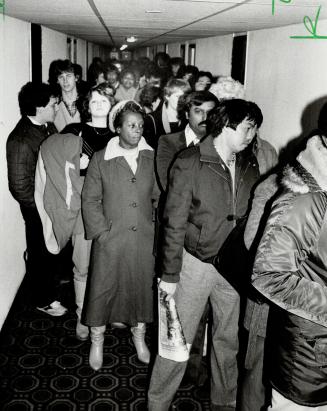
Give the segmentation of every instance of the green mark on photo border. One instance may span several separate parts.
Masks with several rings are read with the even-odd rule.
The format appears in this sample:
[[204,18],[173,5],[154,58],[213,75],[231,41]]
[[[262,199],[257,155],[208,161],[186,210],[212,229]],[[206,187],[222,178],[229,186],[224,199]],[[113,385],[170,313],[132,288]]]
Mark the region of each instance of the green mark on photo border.
[[319,6],[314,23],[312,20],[309,16],[304,16],[303,22],[306,29],[312,35],[308,36],[290,36],[290,38],[295,39],[327,39],[327,36],[322,36],[317,34],[317,28],[319,16],[320,14],[321,6]]
[[[272,0],[272,15],[276,14],[275,13],[275,0]],[[281,2],[286,4],[290,4],[292,0],[278,0]]]
[[4,14],[5,8],[5,0],[0,0],[0,14]]

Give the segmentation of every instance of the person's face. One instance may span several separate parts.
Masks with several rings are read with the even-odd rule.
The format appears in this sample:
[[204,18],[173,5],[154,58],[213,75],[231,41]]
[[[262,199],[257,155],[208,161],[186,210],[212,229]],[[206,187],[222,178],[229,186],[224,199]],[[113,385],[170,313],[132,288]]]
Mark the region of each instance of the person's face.
[[109,71],[107,74],[107,81],[108,81],[110,85],[115,85],[117,81],[118,77],[118,76],[117,72],[113,71]]
[[[317,175],[323,177],[323,179],[320,179],[319,184],[321,185],[323,181],[326,181],[327,177],[327,137],[317,135],[310,138],[307,143],[305,150],[302,151],[297,158],[301,164],[303,159],[310,164],[314,165],[314,170]],[[322,187],[325,189],[327,187]]]
[[228,144],[231,151],[237,153],[245,149],[251,142],[255,136],[257,132],[257,126],[252,122],[246,119],[245,119],[240,123],[239,123],[235,130],[227,126],[225,126],[228,131],[229,135],[226,139],[226,143]]
[[160,89],[161,85],[161,79],[160,77],[156,77],[152,75],[151,75],[148,81],[148,84],[151,84],[152,86],[159,87]]
[[178,63],[177,65],[175,64],[173,65],[172,66],[172,70],[173,76],[176,76],[178,71],[180,67],[180,66]]
[[37,109],[37,113],[41,124],[43,124],[47,122],[52,122],[54,121],[57,110],[57,98],[53,97],[51,97],[48,103],[45,107],[38,107]]
[[144,123],[142,115],[138,113],[128,112],[124,114],[123,119],[122,126],[117,128],[118,133],[121,147],[127,149],[131,149],[136,148],[142,136],[143,130],[143,125]]
[[215,107],[215,103],[212,101],[207,101],[198,106],[192,105],[188,113],[185,114],[189,122],[190,127],[196,135],[197,137],[201,138],[206,135],[206,121],[208,113]]
[[102,95],[96,91],[93,91],[92,94],[91,98],[89,102],[89,111],[91,115],[92,118],[97,117],[107,117],[111,107],[111,105],[109,100],[106,96]]
[[171,95],[166,97],[167,102],[170,109],[177,111],[177,107],[179,98],[184,94],[184,91],[180,89],[176,89]]
[[76,89],[76,82],[77,80],[74,73],[72,72],[62,72],[58,77],[58,82],[60,86],[62,91],[66,92],[70,92]]
[[135,79],[133,75],[134,74],[128,73],[127,74],[126,73],[122,79],[122,85],[127,89],[128,89],[134,86],[135,80]]
[[185,81],[189,81],[193,76],[193,74],[191,73],[185,73],[183,77],[183,78]]
[[200,76],[195,84],[195,91],[199,91],[208,90],[211,84],[211,81],[209,77],[205,76]]

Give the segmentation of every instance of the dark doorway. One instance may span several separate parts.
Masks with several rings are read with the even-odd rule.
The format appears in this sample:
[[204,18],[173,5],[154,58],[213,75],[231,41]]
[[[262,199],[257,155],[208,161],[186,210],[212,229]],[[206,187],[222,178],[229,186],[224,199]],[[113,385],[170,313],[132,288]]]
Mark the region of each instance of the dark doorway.
[[31,23],[31,54],[32,82],[42,82],[42,48],[41,50],[42,37],[41,26],[37,24]]
[[231,75],[233,79],[237,80],[243,84],[244,84],[245,76],[246,55],[247,39],[247,34],[243,35],[235,36],[233,40],[232,62],[232,66]]

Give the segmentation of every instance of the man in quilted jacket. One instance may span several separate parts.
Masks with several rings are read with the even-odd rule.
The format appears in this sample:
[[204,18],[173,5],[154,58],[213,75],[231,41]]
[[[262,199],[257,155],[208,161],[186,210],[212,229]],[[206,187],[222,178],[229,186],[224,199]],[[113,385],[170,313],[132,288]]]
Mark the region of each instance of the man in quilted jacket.
[[6,149],[7,157],[9,189],[14,198],[19,204],[25,224],[27,252],[26,257],[26,281],[30,286],[33,296],[32,303],[36,305],[38,309],[53,316],[62,316],[67,310],[57,300],[57,289],[56,282],[61,268],[60,264],[62,260],[59,256],[53,256],[47,251],[44,241],[41,221],[34,201],[35,172],[39,148],[41,143],[51,134],[57,131],[52,123],[56,112],[56,98],[52,94],[48,85],[29,82],[22,87],[18,96],[19,104],[22,117],[8,137]]

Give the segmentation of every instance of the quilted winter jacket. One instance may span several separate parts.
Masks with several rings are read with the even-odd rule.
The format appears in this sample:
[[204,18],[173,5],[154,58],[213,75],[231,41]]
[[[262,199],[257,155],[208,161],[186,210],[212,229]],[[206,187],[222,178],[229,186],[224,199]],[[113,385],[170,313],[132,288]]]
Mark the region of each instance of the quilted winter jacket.
[[256,255],[253,272],[252,281],[255,288],[274,304],[274,329],[267,335],[270,339],[274,337],[273,366],[271,372],[271,381],[274,388],[287,398],[296,403],[313,407],[327,403],[327,231],[327,192],[323,191],[311,175],[297,162],[294,166],[286,167],[282,182],[285,188],[284,192],[275,201]]
[[56,128],[52,123],[48,123],[48,127],[44,130],[39,126],[33,124],[28,117],[23,116],[8,137],[6,148],[8,172],[9,189],[14,198],[17,200],[21,207],[30,207],[35,208],[34,193],[34,184],[35,172],[40,144],[50,135],[56,132]]
[[237,220],[245,215],[247,211],[252,187],[259,177],[258,163],[251,150],[245,150],[236,156],[235,175],[235,194],[233,194],[231,175],[214,148],[213,137],[209,136],[198,145],[182,151],[176,159],[171,170],[167,199],[164,212],[162,279],[168,282],[178,282],[182,263],[183,246],[191,254],[202,261],[211,262],[235,225]]

